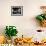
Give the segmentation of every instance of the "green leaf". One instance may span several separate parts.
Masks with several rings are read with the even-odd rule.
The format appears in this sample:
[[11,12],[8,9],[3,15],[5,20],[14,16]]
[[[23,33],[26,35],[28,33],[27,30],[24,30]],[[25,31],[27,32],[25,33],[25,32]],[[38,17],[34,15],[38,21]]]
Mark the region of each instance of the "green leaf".
[[40,15],[39,15],[35,18],[40,21],[44,20],[44,18]]
[[46,20],[46,16],[45,14],[45,18]]
[[[15,36],[17,36],[15,35],[19,32],[16,30],[16,28],[17,27],[13,26],[8,26],[5,31],[7,32],[5,32],[6,36],[10,37]],[[15,27],[15,29],[13,28],[14,27]]]

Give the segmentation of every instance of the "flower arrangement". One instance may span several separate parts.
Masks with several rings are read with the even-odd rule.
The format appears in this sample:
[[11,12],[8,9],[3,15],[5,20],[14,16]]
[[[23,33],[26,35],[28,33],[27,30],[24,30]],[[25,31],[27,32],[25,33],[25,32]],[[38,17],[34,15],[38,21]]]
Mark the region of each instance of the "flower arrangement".
[[7,37],[11,39],[12,36],[16,36],[18,32],[15,26],[6,26],[5,33]]
[[39,21],[41,25],[41,26],[46,27],[46,14],[42,14],[35,17],[37,18],[35,19],[39,20]]
[[42,14],[41,14],[37,16],[36,17],[37,21],[38,19],[42,27],[46,27],[46,6],[40,6],[41,11],[42,9]]

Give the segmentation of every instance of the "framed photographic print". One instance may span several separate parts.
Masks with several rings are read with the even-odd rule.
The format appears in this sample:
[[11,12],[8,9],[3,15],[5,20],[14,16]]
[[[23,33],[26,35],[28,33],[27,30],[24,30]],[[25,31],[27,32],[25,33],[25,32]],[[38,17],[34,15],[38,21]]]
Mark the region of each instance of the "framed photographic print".
[[11,16],[23,16],[23,6],[11,6]]

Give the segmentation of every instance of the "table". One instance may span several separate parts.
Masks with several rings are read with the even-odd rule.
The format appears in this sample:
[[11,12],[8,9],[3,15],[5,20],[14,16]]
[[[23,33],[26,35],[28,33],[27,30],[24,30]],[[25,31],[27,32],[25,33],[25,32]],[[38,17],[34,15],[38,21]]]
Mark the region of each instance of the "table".
[[25,43],[22,45],[17,44],[19,45],[14,45],[17,46],[46,46],[46,44],[37,45],[33,44],[29,44]]

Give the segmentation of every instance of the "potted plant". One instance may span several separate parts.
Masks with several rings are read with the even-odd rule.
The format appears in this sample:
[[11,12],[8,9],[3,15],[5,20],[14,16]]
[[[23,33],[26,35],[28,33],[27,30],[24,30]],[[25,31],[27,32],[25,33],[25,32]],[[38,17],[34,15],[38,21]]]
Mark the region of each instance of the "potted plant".
[[[15,26],[6,26],[5,33],[8,38],[8,39],[10,39],[8,40],[9,43],[11,41],[12,36],[17,36],[18,31],[17,30]],[[9,40],[10,40],[10,41]]]
[[42,14],[36,16],[36,19],[39,20],[40,23],[42,27],[46,27],[46,6],[42,6],[40,7],[42,10]]
[[41,25],[41,26],[46,27],[46,14],[42,14],[35,17],[37,18],[35,19],[39,20],[39,21]]

